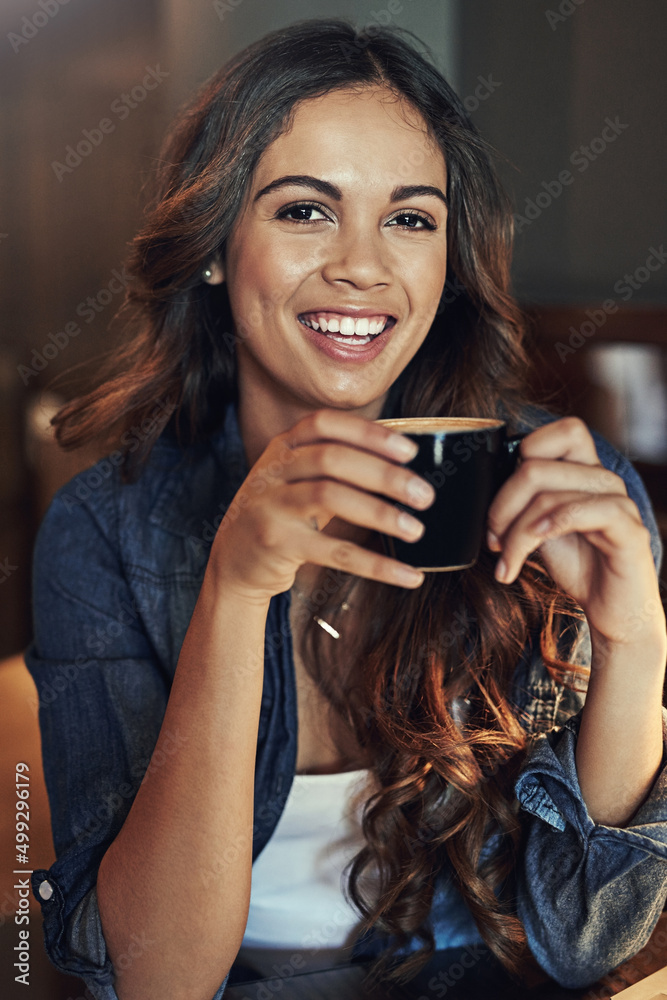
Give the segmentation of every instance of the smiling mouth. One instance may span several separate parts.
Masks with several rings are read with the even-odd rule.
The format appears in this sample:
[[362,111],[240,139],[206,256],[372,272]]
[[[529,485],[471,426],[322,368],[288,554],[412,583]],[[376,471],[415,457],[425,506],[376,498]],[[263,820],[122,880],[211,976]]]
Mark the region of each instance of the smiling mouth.
[[396,322],[394,317],[384,314],[379,314],[374,316],[355,318],[348,315],[327,313],[306,313],[298,316],[299,322],[308,327],[337,342],[351,346],[368,344]]

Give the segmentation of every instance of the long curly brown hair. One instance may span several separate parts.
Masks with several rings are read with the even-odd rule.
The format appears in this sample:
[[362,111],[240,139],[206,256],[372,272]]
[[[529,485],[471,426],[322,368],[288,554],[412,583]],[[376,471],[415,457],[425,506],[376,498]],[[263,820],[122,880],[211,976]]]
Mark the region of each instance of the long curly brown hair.
[[[125,310],[132,336],[96,389],[66,405],[54,420],[59,442],[71,448],[101,436],[121,438],[123,429],[148,418],[160,398],[174,432],[183,443],[205,440],[218,425],[227,403],[236,399],[235,345],[245,333],[234,325],[225,288],[202,284],[201,269],[215,254],[222,254],[258,160],[269,144],[288,128],[297,103],[343,87],[387,86],[420,112],[448,165],[448,267],[444,295],[428,337],[391,390],[382,416],[503,416],[514,430],[527,422],[523,317],[510,293],[511,213],[492,166],[489,153],[458,99],[410,31],[378,28],[360,35],[347,21],[318,19],[299,23],[269,35],[240,53],[208,82],[175,122],[161,154],[155,199],[144,229],[135,239],[127,269],[132,278]],[[353,584],[369,627],[346,639],[343,619],[340,644],[331,644],[315,624],[304,634],[304,660],[331,704],[368,754],[377,789],[366,805],[363,822],[366,845],[351,865],[348,891],[368,926],[387,932],[391,944],[377,968],[397,980],[413,975],[435,946],[429,920],[438,876],[453,878],[490,949],[513,974],[528,963],[525,934],[512,904],[512,875],[520,847],[520,828],[513,785],[528,739],[511,701],[512,680],[523,651],[532,643],[555,679],[568,685],[577,671],[557,658],[557,639],[565,618],[578,614],[534,560],[510,588],[496,585],[491,554],[484,553],[475,567],[464,572],[431,574],[419,591],[406,591],[363,580],[341,579],[335,596],[339,604]],[[136,473],[165,424],[166,416],[127,459],[126,475]],[[366,899],[362,886],[364,872],[373,866],[380,874],[380,895]],[[416,935],[422,947],[397,966],[390,958]],[[454,700],[465,699],[465,719],[455,718]],[[482,850],[495,834],[493,852]]]

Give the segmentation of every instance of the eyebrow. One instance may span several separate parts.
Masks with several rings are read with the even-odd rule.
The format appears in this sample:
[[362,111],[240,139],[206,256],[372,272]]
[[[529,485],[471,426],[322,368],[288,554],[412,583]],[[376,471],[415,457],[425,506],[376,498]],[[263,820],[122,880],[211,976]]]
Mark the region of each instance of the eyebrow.
[[[316,190],[336,201],[340,202],[343,197],[342,190],[331,183],[309,175],[286,175],[274,180],[259,191],[254,198],[255,203],[262,197],[278,189],[289,186],[304,187]],[[389,198],[392,203],[414,197],[431,196],[438,198],[447,207],[447,198],[439,187],[428,185],[402,185],[394,188]]]

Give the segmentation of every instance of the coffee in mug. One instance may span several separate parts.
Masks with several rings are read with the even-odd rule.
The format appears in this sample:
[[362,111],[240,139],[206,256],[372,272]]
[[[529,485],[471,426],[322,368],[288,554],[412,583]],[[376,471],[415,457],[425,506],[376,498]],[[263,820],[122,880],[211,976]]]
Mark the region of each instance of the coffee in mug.
[[420,446],[417,456],[405,465],[432,484],[436,493],[436,501],[426,510],[418,510],[399,504],[400,508],[419,518],[425,524],[425,532],[417,542],[408,542],[391,536],[381,535],[386,555],[426,572],[448,571],[468,568],[476,562],[480,550],[488,509],[495,494],[515,469],[520,441],[524,435],[509,437],[503,420],[485,418],[420,417],[383,419],[376,421],[414,440]]

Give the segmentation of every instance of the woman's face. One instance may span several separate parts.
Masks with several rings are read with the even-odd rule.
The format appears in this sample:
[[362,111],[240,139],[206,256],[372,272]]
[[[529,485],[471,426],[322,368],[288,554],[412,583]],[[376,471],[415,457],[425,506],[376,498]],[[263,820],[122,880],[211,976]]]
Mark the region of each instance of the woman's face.
[[328,407],[357,411],[371,419],[378,416],[389,388],[422,344],[433,320],[446,279],[446,166],[440,149],[433,144],[418,113],[384,89],[336,91],[298,105],[291,130],[270,144],[260,159],[228,244],[222,271],[227,284],[237,339],[240,400],[242,407],[275,414],[277,405],[290,421],[315,408]]

